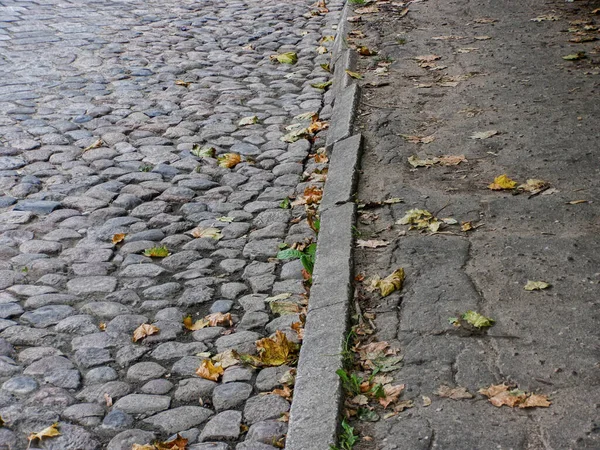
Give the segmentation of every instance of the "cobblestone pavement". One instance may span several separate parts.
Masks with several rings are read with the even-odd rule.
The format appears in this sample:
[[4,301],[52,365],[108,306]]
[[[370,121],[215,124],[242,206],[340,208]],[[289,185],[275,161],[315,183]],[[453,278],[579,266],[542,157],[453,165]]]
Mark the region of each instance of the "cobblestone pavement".
[[[286,433],[287,423],[276,420],[291,407],[288,401],[277,395],[258,395],[277,387],[286,367],[256,370],[238,365],[227,369],[220,384],[194,375],[204,352],[255,351],[254,342],[280,328],[296,340],[289,328],[299,315],[273,316],[265,305],[265,297],[290,292],[298,301],[304,292],[300,262],[281,264],[271,260],[283,240],[290,244],[314,235],[306,223],[292,219],[302,212],[278,207],[282,200],[304,190],[303,172],[314,167],[308,139],[286,144],[280,139],[296,114],[322,109],[321,117],[328,118],[331,98],[309,84],[328,81],[329,74],[320,67],[330,56],[316,52],[322,37],[332,35],[342,2],[332,2],[330,14],[310,15],[312,2],[211,0],[37,1],[0,0],[0,199],[0,417],[0,449],[25,449],[28,435],[59,421],[60,436],[33,443],[33,447],[64,450],[121,449],[182,433],[194,449],[270,449]],[[231,312],[236,323],[234,328],[213,327],[191,332],[181,326],[184,316],[202,317],[211,312]],[[214,159],[195,157],[191,152],[195,144],[214,146],[218,153],[239,152],[245,161],[231,169],[219,167]],[[154,323],[161,332],[133,344],[132,332],[143,323]],[[197,226],[219,228],[223,239],[193,238],[188,232]],[[294,65],[274,64],[268,55],[296,51],[300,60]],[[162,259],[145,257],[143,250],[165,245],[172,255]],[[238,126],[241,117],[258,116],[259,124]],[[126,234],[122,243],[112,244],[114,234]]]
[[[359,296],[367,324],[370,319],[376,333],[359,337],[362,342],[387,341],[404,360],[386,374],[405,387],[397,402],[384,409],[374,400],[375,413],[351,421],[362,437],[354,449],[464,450],[469,449],[559,450],[600,448],[598,361],[598,300],[600,291],[598,154],[593,150],[600,130],[598,96],[600,57],[597,42],[584,40],[588,33],[597,38],[599,1],[574,1],[430,0],[411,3],[404,17],[390,13],[390,6],[381,1],[378,13],[366,14],[353,26],[354,36],[364,34],[359,43],[380,52],[388,70],[372,58],[360,58],[359,72],[365,76],[358,128],[367,138],[358,197],[365,203],[399,196],[404,202],[364,210],[357,223],[363,240],[386,240],[390,245],[357,249],[357,274],[386,276],[402,266],[407,274],[402,290],[386,297],[359,287]],[[494,407],[479,389],[504,383],[520,390],[548,396],[552,404],[547,408]],[[442,226],[439,234],[420,231],[398,223],[410,209],[426,209],[439,218],[454,218],[459,224]],[[536,195],[517,190],[493,191],[487,187],[503,173],[520,184],[531,178],[546,181],[549,189]],[[460,328],[448,322],[472,309],[496,321],[488,330],[478,330],[459,320]],[[407,160],[415,154],[420,160],[447,155],[465,155],[466,160],[455,166],[424,162],[431,167],[413,167]],[[524,289],[528,280],[548,282],[551,288],[529,292]],[[469,391],[451,398],[439,388],[444,385]],[[569,62],[562,57],[584,51],[588,58]],[[472,139],[474,132],[498,131],[488,139]],[[470,222],[475,229],[461,232],[461,222]],[[375,88],[367,83],[388,83]],[[419,144],[411,141],[431,136]],[[362,366],[362,377],[371,373]]]

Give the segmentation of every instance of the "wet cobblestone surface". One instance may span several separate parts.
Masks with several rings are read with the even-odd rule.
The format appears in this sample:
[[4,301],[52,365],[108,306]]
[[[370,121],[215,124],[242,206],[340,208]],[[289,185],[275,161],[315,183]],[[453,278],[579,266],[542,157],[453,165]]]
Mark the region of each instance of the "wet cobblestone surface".
[[[291,244],[314,236],[305,221],[297,221],[304,208],[282,209],[279,202],[305,190],[304,172],[315,167],[308,139],[289,144],[280,139],[296,114],[321,110],[321,118],[328,119],[331,98],[310,84],[326,82],[330,75],[319,66],[329,61],[329,55],[317,52],[322,37],[334,34],[342,2],[331,2],[329,14],[311,15],[311,2],[210,0],[54,1],[0,1],[0,327],[0,414],[6,425],[0,429],[0,449],[25,449],[28,436],[58,421],[62,435],[33,444],[40,448],[65,450],[126,449],[179,433],[189,440],[190,450],[269,449],[286,433],[287,423],[275,420],[290,409],[289,401],[275,395],[260,395],[278,386],[286,367],[257,370],[239,365],[228,368],[219,384],[194,374],[207,351],[213,354],[232,348],[244,353],[255,351],[254,342],[281,329],[295,339],[288,326],[299,317],[272,315],[264,299],[281,293],[304,294],[300,262],[281,263],[273,259],[281,242]],[[213,312],[232,313],[234,327],[212,327],[190,333],[181,322],[187,314],[196,319]],[[231,169],[219,167],[215,159],[199,158],[191,152],[196,144],[242,155],[243,162]],[[161,331],[133,344],[132,332],[143,323],[155,324]],[[188,233],[197,226],[219,228],[222,239],[195,238]],[[300,57],[296,65],[274,64],[269,55],[293,51]],[[143,256],[144,249],[166,245],[171,255],[162,259]],[[257,115],[259,123],[240,127],[240,118]],[[125,234],[123,242],[112,244],[114,234]]]

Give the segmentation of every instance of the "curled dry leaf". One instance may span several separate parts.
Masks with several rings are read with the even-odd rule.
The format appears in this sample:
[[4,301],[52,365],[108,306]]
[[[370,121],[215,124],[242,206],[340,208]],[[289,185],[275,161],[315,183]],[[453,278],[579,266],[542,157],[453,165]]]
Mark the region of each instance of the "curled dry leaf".
[[365,46],[361,46],[357,48],[357,52],[362,56],[373,56],[377,55],[377,51],[372,50]]
[[492,183],[487,187],[492,190],[512,190],[517,186],[517,182],[511,179],[505,174],[504,174],[495,178],[493,183]]
[[498,134],[498,130],[490,130],[488,131],[476,132],[471,135],[470,137],[471,139],[482,140],[487,139],[493,136]]
[[283,64],[288,64],[292,65],[295,64],[298,60],[297,54],[294,52],[288,52],[280,54],[270,56],[271,61],[276,61]]
[[105,144],[104,143],[102,139],[97,139],[97,140],[87,147],[82,150],[82,152],[85,152],[89,150],[101,147]]
[[323,194],[323,190],[317,186],[307,186],[304,191],[303,195],[297,198],[296,200],[292,202],[292,206],[304,205],[319,204],[322,198]]
[[472,222],[468,221],[466,222],[462,222],[461,225],[461,231],[466,232],[474,230],[474,228]]
[[518,406],[519,408],[540,407],[549,407],[551,404],[546,395],[532,394],[516,389],[509,390],[509,387],[504,383],[500,385],[492,385],[487,388],[483,388],[478,391],[481,394],[487,397],[492,404],[497,407],[506,406],[513,407]]
[[126,234],[124,233],[116,233],[118,234],[114,234],[112,238],[112,243],[116,245],[117,244],[123,241],[126,236]]
[[232,168],[241,162],[241,156],[236,153],[225,153],[218,156],[218,163],[220,167],[227,168]]
[[567,204],[571,205],[575,205],[579,204],[588,203],[588,201],[586,200],[575,200],[567,202]]
[[374,248],[383,247],[389,245],[389,242],[384,240],[359,240],[361,239],[357,240],[357,246],[361,248]]
[[443,155],[439,157],[439,161],[441,165],[446,166],[453,166],[458,165],[463,162],[468,162],[464,154],[460,154],[462,155]]
[[427,396],[422,396],[423,406],[426,407],[430,406],[432,402],[431,398]]
[[346,69],[345,71],[351,78],[358,79],[363,79],[363,76],[360,74],[356,72],[351,71]]
[[191,235],[196,238],[211,238],[219,241],[222,237],[221,231],[219,229],[211,227],[205,228],[197,227],[190,231]]
[[379,402],[385,410],[389,405],[389,404],[396,401],[399,397],[405,387],[404,383],[399,385],[387,385],[383,386],[385,396],[380,398],[379,397]]
[[293,390],[287,385],[285,385],[281,388],[277,388],[272,391],[267,393],[274,394],[280,396],[285,399],[291,401],[293,394]]
[[202,378],[214,381],[218,381],[220,377],[224,372],[224,368],[219,365],[215,366],[210,359],[204,359],[201,363],[197,370],[196,369],[196,374]]
[[145,323],[141,325],[134,331],[132,341],[136,342],[148,336],[159,333],[160,329],[154,325]]
[[274,337],[270,337],[264,338],[256,342],[256,347],[258,351],[258,356],[246,355],[238,355],[241,361],[257,367],[270,367],[279,366],[293,362],[297,360],[299,345],[288,341],[286,335],[282,331],[277,330]]
[[484,316],[474,311],[469,310],[462,315],[462,319],[472,326],[480,329],[489,327],[494,326],[495,320]]
[[326,89],[330,86],[331,86],[333,82],[331,81],[326,81],[328,82],[310,84],[312,85],[310,86],[317,89]]
[[541,281],[534,281],[528,280],[525,286],[524,287],[525,290],[530,291],[547,289],[547,288],[551,287],[551,285],[545,282]]
[[37,433],[36,432],[32,433],[28,436],[29,443],[31,444],[32,441],[37,440],[41,441],[45,438],[51,437],[60,436],[61,434],[58,429],[58,423],[53,423],[53,424]]
[[528,179],[525,183],[518,186],[517,189],[528,193],[532,195],[535,195],[547,189],[549,185],[546,181],[539,179]]
[[191,83],[183,80],[176,80],[175,84],[180,86],[189,87]]
[[371,281],[370,286],[371,290],[379,289],[381,296],[385,297],[396,291],[401,290],[403,282],[405,278],[404,268],[399,268],[389,275],[386,278],[382,279],[377,276]]
[[436,392],[434,392],[437,396],[445,398],[449,398],[454,400],[469,399],[475,398],[466,388],[458,386],[459,387],[452,388],[446,385],[441,385]]
[[183,323],[184,327],[189,330],[194,331],[209,327],[223,326],[228,327],[232,325],[233,323],[232,317],[230,313],[224,313],[219,312],[210,314],[194,323],[192,317],[188,316],[184,318]]

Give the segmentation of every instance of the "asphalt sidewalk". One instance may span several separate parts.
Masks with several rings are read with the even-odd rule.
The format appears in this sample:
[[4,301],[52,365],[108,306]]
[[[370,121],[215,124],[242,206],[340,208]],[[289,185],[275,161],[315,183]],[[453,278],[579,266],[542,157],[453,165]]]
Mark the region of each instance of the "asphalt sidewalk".
[[[357,305],[354,374],[364,380],[362,397],[348,393],[344,407],[347,420],[359,437],[354,449],[565,449],[600,448],[598,307],[600,272],[598,153],[600,105],[598,98],[600,61],[598,1],[565,1],[432,0],[407,2],[378,1],[354,6],[348,43],[363,54],[357,67],[362,94],[354,131],[363,133],[365,145],[359,191],[358,242],[356,253]],[[369,288],[373,276],[385,277],[401,267],[405,271],[404,287],[385,297]],[[379,357],[403,359],[383,372],[371,343],[389,343],[379,347]],[[373,390],[378,382],[388,385],[385,410]],[[531,281],[546,283],[531,291],[524,287]],[[474,321],[470,310],[492,320]],[[404,389],[394,397],[392,387],[402,385]],[[493,385],[496,392],[479,393]]]

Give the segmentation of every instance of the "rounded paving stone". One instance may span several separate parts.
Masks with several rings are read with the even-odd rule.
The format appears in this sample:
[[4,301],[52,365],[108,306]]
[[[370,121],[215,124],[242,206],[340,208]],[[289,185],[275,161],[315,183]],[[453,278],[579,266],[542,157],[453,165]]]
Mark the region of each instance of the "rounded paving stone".
[[214,390],[212,396],[212,401],[213,405],[217,411],[221,411],[238,407],[251,395],[253,389],[250,384],[238,382],[229,383],[218,385]]
[[15,395],[25,395],[30,393],[34,391],[38,388],[38,384],[36,380],[30,377],[22,376],[17,376],[19,377],[14,377],[6,381],[2,384],[2,389],[5,391]]

